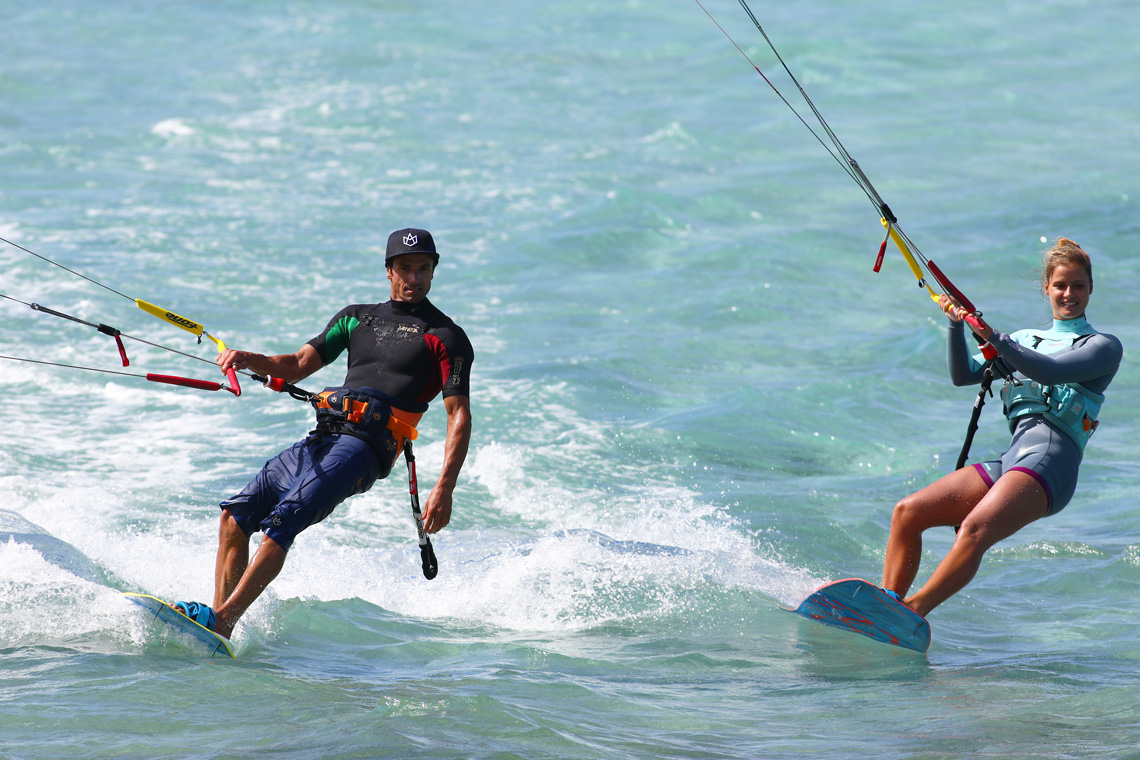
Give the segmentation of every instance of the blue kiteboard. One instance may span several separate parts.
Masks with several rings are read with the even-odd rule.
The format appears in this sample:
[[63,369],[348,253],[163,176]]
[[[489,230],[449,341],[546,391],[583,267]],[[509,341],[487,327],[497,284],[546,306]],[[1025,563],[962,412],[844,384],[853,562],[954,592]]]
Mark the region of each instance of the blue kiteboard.
[[220,654],[227,655],[232,658],[236,656],[228,640],[184,615],[165,601],[148,595],[124,592],[126,598],[153,613],[153,618],[161,621],[188,635],[205,646],[212,656]]
[[904,604],[885,593],[881,588],[860,579],[846,579],[824,585],[807,597],[797,608],[787,610],[823,624],[869,637],[877,641],[925,653],[930,645],[930,628],[926,620]]

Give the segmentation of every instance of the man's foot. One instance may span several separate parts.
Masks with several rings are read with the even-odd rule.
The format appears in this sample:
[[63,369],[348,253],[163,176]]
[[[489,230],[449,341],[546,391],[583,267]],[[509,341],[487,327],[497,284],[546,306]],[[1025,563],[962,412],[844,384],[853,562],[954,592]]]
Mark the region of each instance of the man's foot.
[[197,602],[176,601],[172,606],[178,611],[190,619],[198,623],[204,627],[212,631],[216,621],[216,616],[214,610],[207,605]]

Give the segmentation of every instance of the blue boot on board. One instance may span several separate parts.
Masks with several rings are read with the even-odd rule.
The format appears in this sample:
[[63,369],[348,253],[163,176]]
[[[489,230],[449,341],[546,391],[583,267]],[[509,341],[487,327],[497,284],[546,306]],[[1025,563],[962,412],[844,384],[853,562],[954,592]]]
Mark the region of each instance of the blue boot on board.
[[182,614],[206,628],[212,631],[214,627],[216,619],[215,612],[210,606],[197,602],[176,601],[172,606]]

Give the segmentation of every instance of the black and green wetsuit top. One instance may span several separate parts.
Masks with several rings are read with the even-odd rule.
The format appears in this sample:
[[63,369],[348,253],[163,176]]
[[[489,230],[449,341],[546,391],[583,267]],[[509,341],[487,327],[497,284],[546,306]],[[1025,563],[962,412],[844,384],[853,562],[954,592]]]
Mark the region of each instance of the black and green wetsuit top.
[[307,342],[318,352],[324,366],[334,361],[344,350],[348,349],[348,367],[344,385],[352,388],[371,387],[409,402],[428,403],[442,392],[443,397],[468,396],[473,349],[465,332],[425,298],[415,305],[393,300],[378,304],[359,304],[346,307],[333,317],[322,334]]

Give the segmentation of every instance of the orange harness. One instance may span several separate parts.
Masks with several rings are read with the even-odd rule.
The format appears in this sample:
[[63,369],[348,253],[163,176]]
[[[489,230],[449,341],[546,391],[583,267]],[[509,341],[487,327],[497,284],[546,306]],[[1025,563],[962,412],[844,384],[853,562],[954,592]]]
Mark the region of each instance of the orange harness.
[[[312,403],[316,409],[330,409],[337,411],[345,412],[347,421],[358,425],[362,423],[371,403],[346,397],[340,397],[341,405],[335,406],[329,403],[329,397],[337,392],[333,390],[326,390],[316,395]],[[417,440],[418,432],[414,425],[421,418],[423,414],[416,414],[392,407],[386,427],[400,439]],[[374,411],[373,418],[379,419],[380,412]],[[406,420],[398,417],[406,417]]]
[[427,404],[417,404],[415,412],[393,406],[393,402],[402,403],[397,399],[372,388],[342,388],[327,388],[323,392],[309,396],[317,414],[317,432],[346,433],[366,440],[377,454],[385,471],[404,448],[406,441],[413,441],[419,436],[415,426],[426,409]]

